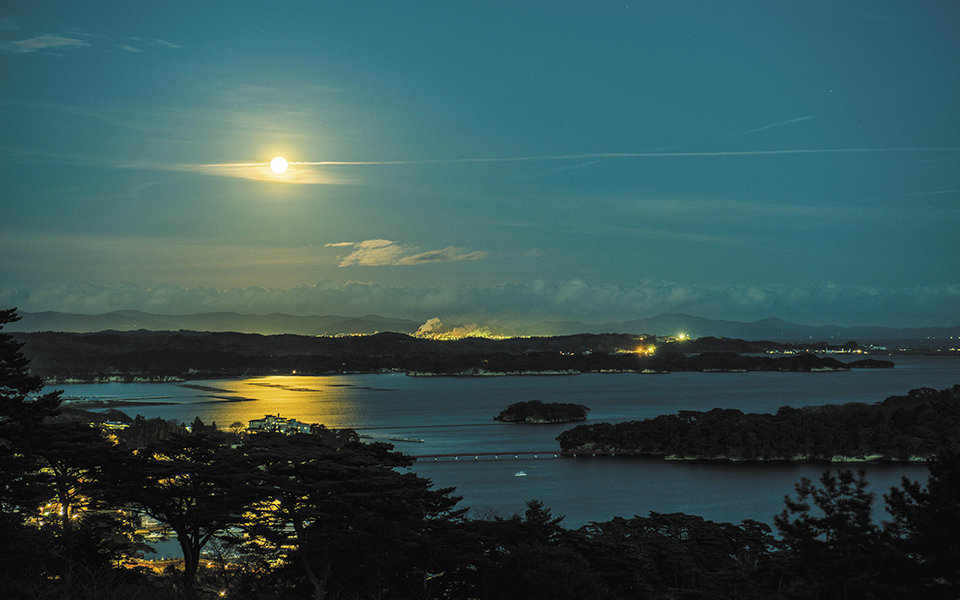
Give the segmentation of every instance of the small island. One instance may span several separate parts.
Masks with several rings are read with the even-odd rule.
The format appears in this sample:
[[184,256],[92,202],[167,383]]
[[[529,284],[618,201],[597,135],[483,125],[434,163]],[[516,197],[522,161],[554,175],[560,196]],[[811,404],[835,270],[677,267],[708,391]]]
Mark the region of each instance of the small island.
[[864,369],[891,368],[895,368],[895,363],[891,361],[874,359],[869,358],[853,361],[848,363],[849,368]]
[[547,403],[537,400],[513,403],[498,414],[494,419],[502,422],[532,424],[547,424],[585,421],[589,408],[583,405],[570,403]]

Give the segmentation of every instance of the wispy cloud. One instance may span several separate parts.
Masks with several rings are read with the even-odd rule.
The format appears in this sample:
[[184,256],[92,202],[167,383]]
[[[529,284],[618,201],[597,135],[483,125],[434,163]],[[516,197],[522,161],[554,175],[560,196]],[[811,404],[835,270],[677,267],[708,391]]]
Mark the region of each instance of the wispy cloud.
[[541,155],[498,157],[473,157],[442,159],[392,160],[376,161],[300,161],[292,164],[308,166],[374,166],[448,164],[549,161],[595,159],[668,158],[750,157],[757,156],[770,156],[836,154],[918,153],[923,152],[960,152],[960,146],[938,147],[898,147],[811,148],[778,149],[764,150],[665,152],[608,152],[554,155]]
[[[541,162],[577,160],[589,160],[590,162],[544,171],[535,176],[593,165],[600,160],[664,158],[680,158],[750,157],[805,155],[902,153],[947,152],[960,152],[960,147],[864,147],[860,148],[824,148],[764,150],[680,152],[623,152],[497,157],[472,157],[441,159],[338,161],[328,160],[321,161],[293,160],[289,162],[290,169],[285,177],[276,177],[271,174],[266,163],[243,162],[178,165],[176,169],[229,177],[292,183],[349,183],[342,175],[334,175],[332,169],[342,167],[465,164]],[[317,168],[325,168],[322,172]]]
[[954,194],[960,192],[960,189],[953,188],[955,189],[950,189],[930,191],[921,191],[904,194],[905,197],[916,197],[937,196]]
[[309,168],[302,167],[300,163],[289,162],[287,171],[281,174],[275,173],[270,167],[270,162],[238,162],[230,163],[187,164],[171,165],[155,165],[158,170],[173,170],[191,172],[208,175],[245,179],[264,182],[290,184],[340,184],[350,182],[349,178],[341,174],[334,174],[325,169]]
[[771,123],[755,128],[730,135],[729,137],[737,137],[767,130],[781,127],[797,123],[818,119],[818,116],[802,116],[794,118]]
[[18,54],[23,54],[39,52],[51,50],[68,50],[86,47],[90,45],[86,40],[75,37],[68,37],[64,35],[52,34],[45,34],[25,39],[5,42],[0,43],[0,51],[7,53]]
[[599,164],[597,160],[593,160],[569,165],[565,165],[553,168],[538,171],[522,175],[515,177],[518,179],[530,179],[544,177],[567,171],[576,170]]
[[[117,48],[130,53],[145,53],[147,48],[152,48],[162,47],[174,49],[182,48],[182,46],[166,40],[158,39],[150,41],[135,37],[118,40],[103,36],[79,31],[68,31],[61,33],[48,33],[19,40],[0,42],[0,52],[10,54],[24,54],[48,51],[64,51],[97,46],[101,46],[107,49]],[[0,20],[0,31],[14,31],[19,29],[11,20]]]
[[141,53],[146,52],[146,48],[154,48],[161,47],[173,49],[178,49],[183,48],[183,46],[163,39],[147,40],[137,37],[131,37],[126,44],[117,44],[118,47],[128,52]]
[[820,220],[832,216],[859,214],[866,210],[875,210],[875,207],[862,208],[846,205],[829,204],[739,200],[726,198],[710,198],[706,199],[688,198],[645,198],[630,201],[624,213],[658,217],[710,213],[723,216],[728,219],[743,218],[752,218],[759,214],[767,214],[791,217],[803,217]]
[[[891,146],[885,147],[808,148],[698,151],[602,152],[572,154],[382,160],[300,160],[290,157],[289,170],[281,176],[271,172],[268,162],[247,161],[190,163],[176,164],[113,161],[106,166],[141,170],[180,171],[265,182],[299,184],[348,184],[363,181],[350,173],[356,168],[381,166],[519,163],[561,163],[565,161],[579,161],[575,164],[561,165],[531,173],[532,177],[592,166],[602,161],[661,159],[687,160],[816,155],[844,155],[897,154],[930,155],[937,153],[949,153],[953,159],[960,151],[960,146],[918,147]],[[187,110],[161,106],[153,107],[146,111],[101,110],[51,103],[31,103],[29,106],[102,121],[112,125],[159,133],[171,131],[168,121],[174,119],[181,122],[226,125],[233,129],[241,128],[254,134],[268,132],[277,137],[275,129],[276,115],[245,114],[240,119],[227,110]],[[334,109],[304,108],[302,114],[293,110],[284,112],[282,121],[306,121],[319,115],[332,117],[338,114]],[[58,157],[73,162],[91,162],[90,157]],[[0,104],[22,108],[27,105],[0,99]],[[257,88],[257,93],[262,95],[274,88]],[[218,131],[226,131],[225,127],[218,127]],[[174,140],[186,144],[189,140]],[[304,102],[297,106],[309,106]]]
[[488,253],[484,251],[469,251],[463,248],[455,247],[446,247],[442,249],[427,251],[403,257],[398,264],[407,265],[412,265],[436,262],[448,262],[470,260],[479,260],[487,257]]
[[464,248],[448,247],[436,250],[422,251],[417,247],[398,244],[392,241],[384,239],[374,239],[353,243],[344,242],[326,245],[334,247],[351,247],[355,249],[340,260],[339,267],[355,266],[408,266],[432,263],[484,259],[489,253],[481,251],[470,251]]

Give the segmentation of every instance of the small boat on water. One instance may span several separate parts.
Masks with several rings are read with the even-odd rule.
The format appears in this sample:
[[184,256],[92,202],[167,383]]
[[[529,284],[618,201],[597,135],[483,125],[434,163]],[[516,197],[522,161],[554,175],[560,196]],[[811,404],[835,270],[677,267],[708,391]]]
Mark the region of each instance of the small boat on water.
[[387,439],[390,441],[402,442],[419,443],[424,443],[424,439],[419,438],[399,437],[392,437]]
[[515,477],[524,477],[528,475],[521,469],[514,474]]

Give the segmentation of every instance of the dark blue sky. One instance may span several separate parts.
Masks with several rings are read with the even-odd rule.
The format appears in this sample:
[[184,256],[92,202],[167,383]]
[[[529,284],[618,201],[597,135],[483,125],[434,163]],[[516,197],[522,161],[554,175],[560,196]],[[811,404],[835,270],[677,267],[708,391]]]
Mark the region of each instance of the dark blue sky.
[[[960,320],[960,5],[953,1],[572,3],[347,2],[3,2],[0,13],[0,304],[88,313],[128,308],[174,313],[209,311],[378,314],[477,322],[545,319],[622,320],[675,310],[743,321],[775,316],[811,324],[956,325]],[[274,175],[265,164],[278,154],[294,163],[285,175]]]

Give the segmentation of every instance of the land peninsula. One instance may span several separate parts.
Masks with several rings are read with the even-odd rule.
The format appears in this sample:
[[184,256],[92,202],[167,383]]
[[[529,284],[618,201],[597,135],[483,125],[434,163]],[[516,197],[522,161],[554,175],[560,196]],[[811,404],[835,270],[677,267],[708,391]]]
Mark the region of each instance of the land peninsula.
[[663,373],[676,371],[742,372],[749,371],[783,371],[800,372],[839,371],[862,366],[893,366],[893,363],[864,365],[844,362],[833,356],[862,357],[868,350],[852,342],[837,347],[824,344],[785,345],[773,342],[755,342],[717,338],[681,339],[651,335],[603,334],[498,339],[466,338],[455,340],[433,340],[397,333],[336,337],[140,330],[91,333],[13,333],[38,375],[51,382],[128,380],[161,381],[292,374],[305,375],[400,372],[415,376],[575,375],[582,373]]
[[532,424],[548,424],[573,422],[586,420],[589,409],[586,405],[570,403],[559,403],[555,402],[545,403],[539,400],[533,400],[513,404],[499,413],[494,419],[502,422]]
[[774,414],[746,414],[739,410],[717,408],[707,412],[685,411],[638,421],[582,425],[563,432],[558,438],[561,450],[568,454],[597,454],[656,457],[674,460],[854,462],[877,461],[926,461],[948,449],[960,449],[960,384],[943,390],[919,388],[904,396],[892,396],[875,404],[855,403],[797,408],[783,407]]

